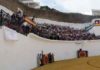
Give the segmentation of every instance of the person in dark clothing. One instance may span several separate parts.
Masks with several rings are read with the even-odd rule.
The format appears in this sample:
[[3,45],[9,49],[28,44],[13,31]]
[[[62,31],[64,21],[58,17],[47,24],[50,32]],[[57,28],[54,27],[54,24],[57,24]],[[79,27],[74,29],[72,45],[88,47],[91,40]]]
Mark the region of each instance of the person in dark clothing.
[[2,25],[3,17],[2,16],[3,12],[1,8],[0,13],[0,25]]
[[29,26],[23,26],[25,25],[22,26],[23,34],[27,35],[29,32]]
[[49,63],[52,63],[52,56],[50,52],[48,55]]
[[32,21],[34,21],[35,17],[34,15],[32,18]]
[[52,58],[52,62],[54,62],[54,54],[53,53],[51,54]]

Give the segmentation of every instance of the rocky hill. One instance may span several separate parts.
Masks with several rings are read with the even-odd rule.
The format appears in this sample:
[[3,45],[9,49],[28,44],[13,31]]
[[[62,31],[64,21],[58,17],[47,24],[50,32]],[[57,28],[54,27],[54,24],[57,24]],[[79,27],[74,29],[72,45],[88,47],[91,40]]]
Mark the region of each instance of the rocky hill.
[[81,23],[92,22],[90,21],[94,18],[98,18],[97,17],[99,18],[100,16],[95,16],[85,15],[77,13],[63,13],[58,11],[46,10],[36,9],[30,8],[21,3],[18,2],[18,0],[0,0],[0,5],[2,5],[10,9],[15,12],[16,12],[16,11],[18,7],[22,9],[26,15],[30,16],[34,16],[33,15],[40,18],[44,18],[54,20],[66,22],[80,23]]

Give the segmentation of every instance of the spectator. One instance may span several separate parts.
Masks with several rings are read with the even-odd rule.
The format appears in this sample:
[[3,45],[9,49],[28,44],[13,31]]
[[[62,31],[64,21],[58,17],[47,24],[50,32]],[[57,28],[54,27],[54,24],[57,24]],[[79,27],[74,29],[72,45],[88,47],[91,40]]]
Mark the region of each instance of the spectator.
[[89,34],[91,33],[84,31],[86,30],[82,30],[71,28],[67,26],[61,26],[50,24],[36,24],[38,25],[34,28],[33,28],[32,32],[42,37],[55,40],[71,40],[69,41],[78,40],[92,40],[97,39],[95,35],[96,34]]
[[[1,10],[0,15],[0,20],[1,24],[3,21],[3,24],[5,24],[9,27],[17,31],[18,32],[19,32],[25,35],[29,34],[31,32],[36,34],[40,36],[48,39],[57,40],[66,40],[70,41],[79,40],[91,40],[100,39],[100,36],[95,36],[95,34],[90,33],[85,30],[77,29],[72,28],[67,26],[63,26],[50,24],[43,23],[45,24],[40,24],[36,23],[38,24],[33,28],[32,29],[32,25],[27,24],[29,25],[23,25],[24,21],[26,23],[24,20],[25,15],[23,15],[23,12],[19,10],[18,9],[17,13],[15,13],[11,16],[3,11],[4,10]],[[34,15],[33,18],[32,20],[34,20]]]

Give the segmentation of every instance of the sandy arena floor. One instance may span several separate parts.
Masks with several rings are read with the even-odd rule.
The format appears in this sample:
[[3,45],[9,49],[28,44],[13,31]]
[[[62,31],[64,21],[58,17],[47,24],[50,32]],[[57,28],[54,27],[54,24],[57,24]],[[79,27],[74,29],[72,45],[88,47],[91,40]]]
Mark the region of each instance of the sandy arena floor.
[[53,64],[48,64],[38,68],[32,70],[100,70],[100,56],[95,56],[97,57],[90,57],[86,58],[74,59],[61,61],[52,63]]

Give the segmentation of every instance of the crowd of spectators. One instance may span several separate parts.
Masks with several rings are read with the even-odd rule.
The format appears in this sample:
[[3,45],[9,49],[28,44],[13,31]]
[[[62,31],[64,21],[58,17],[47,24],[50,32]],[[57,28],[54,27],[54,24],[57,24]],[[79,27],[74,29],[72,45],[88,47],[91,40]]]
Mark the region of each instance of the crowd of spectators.
[[[16,12],[11,15],[10,15],[3,10],[0,10],[0,22],[1,24],[6,26],[17,31],[18,32],[24,34],[24,35],[28,35],[29,31],[30,33],[30,28],[33,26],[29,24],[23,19],[27,16],[24,15],[22,11],[18,10],[16,11],[18,12]],[[33,18],[32,19],[33,21]]]
[[[18,32],[19,32],[25,35],[28,35],[30,32],[38,35],[45,38],[55,40],[67,40],[71,41],[76,40],[91,40],[100,39],[100,37],[99,36],[95,36],[95,34],[87,32],[88,31],[72,28],[67,26],[63,26],[51,24],[43,23],[45,24],[39,24],[37,23],[35,27],[31,27],[33,26],[29,24],[26,23],[28,22],[25,22],[24,17],[27,17],[20,11],[18,11],[10,16],[7,14],[5,16],[1,14],[3,14],[3,11],[0,12],[0,19],[2,19],[1,21],[0,22],[3,20],[3,21],[7,21],[5,22],[6,26],[7,26],[17,31]],[[33,18],[30,20],[32,21],[35,19]],[[2,17],[6,19],[4,20],[1,18]]]
[[50,24],[45,24],[47,23],[43,24],[39,24],[35,27],[33,28],[32,32],[42,37],[55,40],[71,40],[69,41],[78,40],[93,40],[98,38],[94,35],[96,34],[92,34],[88,32],[87,32],[84,30],[75,29],[67,26],[62,26]]

